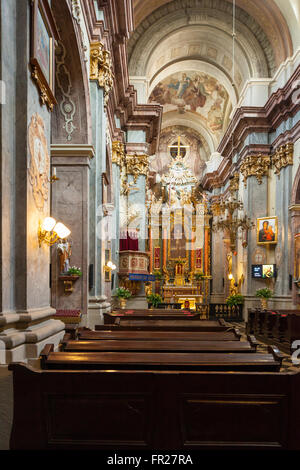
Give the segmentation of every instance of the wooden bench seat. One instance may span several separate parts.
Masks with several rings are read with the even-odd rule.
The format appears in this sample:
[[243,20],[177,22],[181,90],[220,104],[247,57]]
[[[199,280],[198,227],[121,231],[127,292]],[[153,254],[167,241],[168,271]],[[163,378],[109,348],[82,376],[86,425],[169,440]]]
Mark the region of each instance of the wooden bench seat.
[[196,341],[239,341],[241,337],[239,330],[233,328],[229,331],[223,332],[213,332],[191,331],[153,331],[145,330],[141,331],[123,330],[118,329],[95,331],[85,328],[78,329],[78,337],[81,341],[85,340],[89,341],[92,340],[160,340],[169,341],[173,340]]
[[215,352],[230,353],[234,352],[245,353],[251,353],[256,352],[257,347],[257,343],[254,338],[249,338],[249,341],[242,342],[234,341],[188,341],[180,340],[176,341],[172,340],[167,341],[163,340],[116,340],[94,341],[67,341],[62,347],[63,351],[70,352],[106,351],[119,351],[142,352],[146,351],[155,352],[181,352]]
[[146,319],[140,320],[128,319],[124,317],[118,317],[114,324],[104,325],[96,325],[94,330],[100,331],[98,330],[114,329],[147,330],[176,331],[176,330],[187,331],[219,332],[225,331],[229,328],[224,324],[217,321],[193,320],[192,321],[177,319],[179,320],[172,320],[166,319],[162,320],[152,319]]
[[[199,313],[192,313],[188,311],[185,312],[176,310],[178,311],[173,312],[161,310],[157,311],[150,310],[142,311],[125,311],[119,310],[121,311],[115,311],[111,313],[103,313],[104,320],[104,324],[114,324],[117,318],[136,320],[187,320],[192,321],[196,320],[200,321],[201,319]],[[218,324],[217,321],[213,323]]]
[[[206,450],[300,450],[299,405],[300,373],[201,372],[155,371],[140,372],[108,371],[58,371],[38,370],[24,364],[13,364],[8,367],[13,371],[14,412],[10,446],[10,450],[106,450],[112,452],[120,451],[163,450],[167,449],[179,451]],[[30,422],[30,432],[25,432],[28,426]]]
[[72,370],[103,370],[107,369],[122,370],[177,370],[238,371],[260,371],[262,372],[271,371],[275,372],[280,370],[282,358],[279,352],[269,345],[269,354],[251,354],[229,353],[225,354],[219,353],[174,353],[162,352],[158,353],[146,352],[53,352],[53,345],[46,345],[41,354],[41,364],[43,369]]

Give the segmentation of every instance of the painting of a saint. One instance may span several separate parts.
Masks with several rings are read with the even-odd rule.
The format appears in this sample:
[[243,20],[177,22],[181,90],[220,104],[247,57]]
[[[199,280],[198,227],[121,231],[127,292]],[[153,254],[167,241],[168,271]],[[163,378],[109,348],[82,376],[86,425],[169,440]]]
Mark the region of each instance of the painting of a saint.
[[175,224],[173,228],[171,230],[171,235],[169,243],[170,243],[169,258],[172,259],[186,258],[186,238],[181,224]]
[[261,218],[257,219],[257,244],[272,244],[277,243],[278,230],[277,227],[277,217],[267,217],[265,218]]

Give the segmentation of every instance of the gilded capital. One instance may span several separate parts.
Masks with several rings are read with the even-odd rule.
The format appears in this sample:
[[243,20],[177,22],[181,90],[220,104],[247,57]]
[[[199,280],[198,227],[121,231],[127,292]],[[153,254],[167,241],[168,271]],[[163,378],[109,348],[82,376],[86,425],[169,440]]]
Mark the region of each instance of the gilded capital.
[[127,174],[132,174],[134,177],[134,182],[135,184],[137,180],[140,175],[147,175],[149,164],[147,155],[139,155],[135,154],[133,155],[127,155],[126,158],[126,162]]
[[100,87],[104,88],[105,103],[107,103],[110,92],[113,86],[113,82],[112,63],[110,52],[106,50],[101,42],[91,43],[90,50],[90,80],[97,80]]
[[124,144],[122,142],[118,141],[114,141],[112,144],[112,163],[114,163],[118,165],[118,166],[122,166],[124,162],[125,158]]
[[274,166],[274,173],[278,175],[280,174],[281,169],[289,165],[293,165],[294,146],[293,143],[286,143],[288,144],[282,146],[277,149],[275,153],[272,157],[272,162]]
[[271,162],[271,156],[259,154],[260,155],[250,156],[246,157],[242,164],[240,168],[240,172],[242,173],[243,177],[243,181],[246,188],[248,176],[255,176],[259,184],[261,185],[263,176],[268,176],[268,170],[270,166]]

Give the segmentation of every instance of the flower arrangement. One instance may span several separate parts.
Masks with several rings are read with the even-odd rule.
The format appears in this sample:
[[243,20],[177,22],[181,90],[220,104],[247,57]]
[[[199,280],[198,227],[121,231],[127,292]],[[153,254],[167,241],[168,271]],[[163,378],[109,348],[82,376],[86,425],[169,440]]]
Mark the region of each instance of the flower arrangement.
[[264,288],[257,290],[255,295],[260,298],[267,299],[271,298],[273,295],[273,291],[272,291],[268,288]]
[[244,296],[241,294],[232,294],[226,299],[226,303],[229,307],[230,306],[240,305],[244,303]]
[[81,269],[75,266],[71,266],[73,267],[70,267],[66,274],[69,275],[73,275],[82,276],[82,272]]
[[147,302],[153,306],[153,307],[157,307],[158,305],[158,304],[162,303],[162,297],[158,294],[151,294],[147,296]]
[[116,296],[120,299],[129,299],[131,296],[131,292],[127,289],[123,287],[119,287],[116,291]]
[[162,279],[162,275],[161,271],[157,270],[155,270],[154,273],[153,273],[156,279],[156,280],[160,280]]

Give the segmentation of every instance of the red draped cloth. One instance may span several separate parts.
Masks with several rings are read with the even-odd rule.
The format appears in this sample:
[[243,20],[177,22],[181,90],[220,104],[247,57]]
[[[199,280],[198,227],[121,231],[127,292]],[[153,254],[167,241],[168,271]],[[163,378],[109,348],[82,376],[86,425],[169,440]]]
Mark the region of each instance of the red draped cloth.
[[121,233],[120,242],[120,251],[126,251],[130,250],[133,251],[137,251],[139,250],[138,243],[138,235],[136,231],[129,231],[131,232],[126,231],[128,232],[123,232]]

